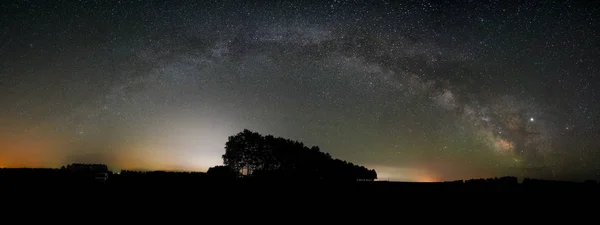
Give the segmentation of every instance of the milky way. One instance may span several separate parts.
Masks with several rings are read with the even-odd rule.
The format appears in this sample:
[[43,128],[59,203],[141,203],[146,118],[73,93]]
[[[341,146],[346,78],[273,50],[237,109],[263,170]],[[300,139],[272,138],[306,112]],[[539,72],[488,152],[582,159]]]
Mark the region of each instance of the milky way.
[[116,169],[204,170],[220,163],[227,137],[245,129],[302,141],[308,145],[317,145],[334,156],[376,169],[381,179],[420,181],[446,180],[496,176],[510,176],[576,180],[600,178],[599,107],[597,97],[599,85],[598,3],[506,3],[499,1],[442,4],[430,2],[400,3],[345,1],[325,1],[313,4],[278,3],[273,5],[224,1],[209,2],[165,1],[78,2],[64,5],[42,1],[2,2],[0,48],[0,101],[4,108],[0,113],[0,166],[58,166],[76,161],[105,163]]

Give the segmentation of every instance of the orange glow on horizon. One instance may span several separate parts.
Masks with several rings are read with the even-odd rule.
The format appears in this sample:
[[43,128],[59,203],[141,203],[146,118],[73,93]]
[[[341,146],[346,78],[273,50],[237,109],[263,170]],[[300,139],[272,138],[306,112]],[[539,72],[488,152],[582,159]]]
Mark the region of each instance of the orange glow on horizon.
[[210,164],[204,165],[201,157],[188,156],[181,154],[174,154],[160,150],[165,148],[157,147],[150,144],[144,145],[143,141],[138,143],[120,147],[118,156],[110,157],[110,162],[101,162],[109,165],[109,169],[117,171],[122,170],[161,171],[175,171],[198,172],[206,172],[208,168],[217,164]]
[[433,182],[440,182],[442,179],[435,173],[431,170],[423,170],[417,177],[416,182],[424,182],[428,183]]
[[422,176],[424,177],[420,177],[417,181],[418,182],[439,182],[439,180],[432,176]]
[[19,167],[28,167],[32,168],[51,167],[56,163],[56,157],[52,157],[53,151],[58,148],[58,143],[55,141],[38,137],[39,138],[24,138],[18,139],[14,138],[4,138],[0,139],[0,167],[4,168]]
[[34,141],[23,138],[0,138],[0,168],[58,168],[73,163],[93,163],[106,164],[110,169],[115,171],[126,170],[135,170],[154,171],[158,170],[169,171],[186,171],[205,172],[209,167],[220,164],[217,162],[211,164],[200,155],[193,155],[173,154],[169,152],[161,151],[161,148],[145,146],[138,144],[117,147],[111,151],[107,151],[102,153],[81,151],[59,151],[62,149],[69,149],[62,143],[40,138]]

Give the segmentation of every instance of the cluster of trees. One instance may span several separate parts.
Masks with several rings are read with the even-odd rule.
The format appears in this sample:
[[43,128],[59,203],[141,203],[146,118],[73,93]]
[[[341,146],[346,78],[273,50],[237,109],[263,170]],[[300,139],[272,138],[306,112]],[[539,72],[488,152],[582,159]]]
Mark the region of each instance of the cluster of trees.
[[226,151],[222,157],[226,168],[214,168],[213,171],[223,174],[231,174],[227,168],[236,173],[240,172],[255,177],[306,179],[321,180],[373,180],[377,178],[377,174],[375,170],[370,170],[364,167],[338,159],[334,159],[327,153],[321,152],[318,146],[308,147],[300,142],[270,135],[264,136],[258,133],[246,129],[235,135],[229,137],[225,147]]

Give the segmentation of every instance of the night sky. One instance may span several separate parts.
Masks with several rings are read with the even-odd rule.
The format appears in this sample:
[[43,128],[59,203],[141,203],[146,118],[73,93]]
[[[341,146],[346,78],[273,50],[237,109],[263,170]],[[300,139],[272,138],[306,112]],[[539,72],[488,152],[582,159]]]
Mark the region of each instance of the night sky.
[[480,1],[450,1],[389,3],[385,1],[319,1],[299,3],[248,1],[1,1],[0,9],[0,167],[57,167],[75,162],[104,163],[114,169],[189,170],[202,171],[221,162],[227,137],[245,129],[301,141],[310,146],[316,145],[333,156],[375,169],[382,180],[431,181],[507,176],[570,180],[600,179],[600,2]]

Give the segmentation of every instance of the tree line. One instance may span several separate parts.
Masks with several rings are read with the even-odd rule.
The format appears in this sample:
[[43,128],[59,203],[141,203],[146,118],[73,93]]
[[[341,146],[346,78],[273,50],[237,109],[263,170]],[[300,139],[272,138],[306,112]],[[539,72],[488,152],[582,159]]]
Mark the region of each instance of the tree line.
[[301,142],[291,140],[270,135],[265,136],[255,132],[246,129],[235,135],[229,137],[225,147],[225,154],[222,156],[224,165],[211,168],[208,172],[216,174],[244,174],[259,178],[269,178],[286,179],[284,178],[311,180],[346,180],[350,181],[365,180],[372,180],[377,179],[377,174],[375,170],[371,170],[359,165],[337,159],[332,158],[330,154],[321,152],[318,146],[308,147]]

